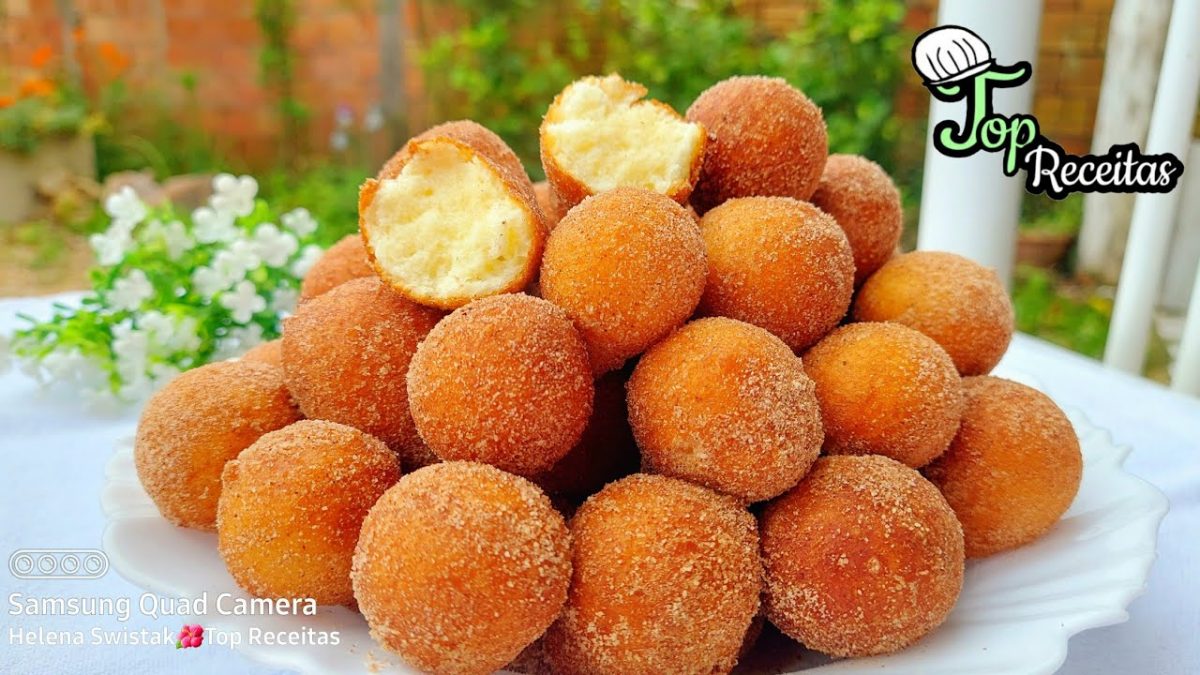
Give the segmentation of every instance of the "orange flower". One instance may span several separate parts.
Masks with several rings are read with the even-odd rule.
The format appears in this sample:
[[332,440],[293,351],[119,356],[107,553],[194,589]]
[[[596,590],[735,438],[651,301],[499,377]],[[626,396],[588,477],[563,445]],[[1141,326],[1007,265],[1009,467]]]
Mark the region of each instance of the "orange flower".
[[34,77],[26,80],[21,86],[19,90],[19,94],[24,97],[37,96],[49,96],[55,92],[55,85],[50,80],[43,77]]
[[11,106],[14,102],[13,97],[9,96],[0,95],[0,109],[2,109]]
[[35,68],[42,69],[53,59],[54,55],[53,49],[48,45],[43,45],[33,52],[31,59],[31,65]]
[[98,45],[99,54],[113,73],[119,73],[125,70],[130,64],[130,58],[112,42],[103,42]]
[[80,43],[84,41],[86,34],[84,26],[81,23],[74,28],[72,32],[73,38],[76,43]]

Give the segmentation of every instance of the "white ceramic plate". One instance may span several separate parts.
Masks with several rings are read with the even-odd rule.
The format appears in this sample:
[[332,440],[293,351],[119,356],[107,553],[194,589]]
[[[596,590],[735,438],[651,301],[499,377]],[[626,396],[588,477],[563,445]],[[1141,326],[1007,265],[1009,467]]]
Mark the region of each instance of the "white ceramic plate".
[[[1065,661],[1069,636],[1086,629],[1122,622],[1128,618],[1125,608],[1143,590],[1155,553],[1158,526],[1167,510],[1167,500],[1157,489],[1121,468],[1129,449],[1114,446],[1109,436],[1077,414],[1070,414],[1083,446],[1084,470],[1080,491],[1070,510],[1048,535],[1027,547],[968,564],[962,596],[947,621],[936,631],[899,654],[833,662],[768,634],[738,673],[785,673],[809,670],[843,675],[885,672],[962,675],[1012,673],[1051,673]],[[317,616],[219,616],[213,606],[219,592],[247,598],[228,574],[216,549],[215,535],[177,528],[161,518],[138,482],[129,441],[122,443],[108,466],[102,503],[109,520],[103,543],[114,568],[133,583],[164,596],[190,598],[209,595],[209,614],[196,617],[208,632],[236,632],[242,636],[241,652],[261,664],[309,673],[415,673],[373,642],[360,615],[344,608],[320,608]],[[246,644],[252,627],[268,631],[340,631],[339,646]]]

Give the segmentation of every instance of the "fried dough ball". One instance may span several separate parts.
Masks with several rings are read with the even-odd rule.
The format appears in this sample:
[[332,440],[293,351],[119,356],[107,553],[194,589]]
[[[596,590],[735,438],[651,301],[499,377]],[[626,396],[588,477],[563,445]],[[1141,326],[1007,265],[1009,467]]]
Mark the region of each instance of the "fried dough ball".
[[745,636],[759,607],[762,574],[755,519],[732,499],[686,482],[664,476],[636,474],[609,485],[586,501],[571,521],[573,576],[566,608],[544,638],[545,653],[555,672],[566,674],[660,675],[664,673],[728,673],[735,664]]
[[845,316],[853,294],[854,265],[850,244],[833,219],[808,203],[781,197],[754,197],[730,200],[705,215],[700,222],[708,261],[708,280],[699,309],[702,314],[730,317],[762,327],[779,337],[794,350],[802,351],[833,329]]
[[941,490],[963,526],[967,557],[983,557],[1027,544],[1045,534],[1070,506],[1079,488],[1082,474],[1082,457],[1077,434],[1061,409],[1046,395],[1027,386],[994,376],[965,378],[966,408],[957,434],[946,453],[924,469],[926,476]]
[[220,361],[187,371],[170,382],[148,400],[138,423],[134,452],[136,468],[140,482],[165,519],[178,526],[207,530],[215,529],[218,499],[221,489],[221,473],[225,465],[264,434],[286,426],[300,419],[301,415],[286,388],[280,370],[267,364],[241,361]]
[[475,301],[444,318],[418,347],[408,374],[408,393],[412,415],[419,433],[429,447],[440,459],[482,461],[520,475],[535,475],[552,467],[577,443],[592,412],[594,389],[586,346],[566,313],[548,301],[521,294],[508,294]]
[[898,256],[881,267],[863,286],[855,302],[853,317],[860,321],[891,321],[912,327],[937,341],[952,358],[960,374],[966,376],[987,374],[998,363],[1006,351],[1014,330],[1014,310],[1005,288],[995,271],[956,254],[946,252],[918,251]]
[[915,330],[894,323],[863,323],[844,326],[834,331],[804,355],[806,372],[815,382],[825,430],[824,451],[829,454],[877,454],[887,456],[913,467],[922,467],[944,452],[956,432],[964,406],[961,382],[949,357],[935,342]]
[[468,462],[448,462],[424,468],[405,476],[383,496],[366,517],[354,558],[352,577],[355,597],[376,641],[425,672],[471,675],[491,673],[513,660],[523,649],[537,639],[557,616],[565,601],[571,573],[570,536],[562,517],[540,490],[530,482],[487,465]]
[[682,207],[659,194],[639,188],[620,187],[589,198],[575,208],[556,227],[547,244],[540,277],[541,296],[565,309],[575,322],[587,343],[594,372],[598,374],[616,369],[682,324],[693,313],[704,291],[706,272],[704,243],[698,226]]
[[642,100],[648,91],[640,84],[623,80],[618,74],[602,77],[584,77],[568,85],[550,105],[540,129],[540,155],[560,218],[585,198],[620,186],[637,187],[659,193],[682,204],[687,202],[700,173],[707,137],[703,124],[687,121],[668,105],[654,100]]
[[782,79],[757,76],[735,76],[717,83],[701,93],[685,114],[687,120],[704,124],[709,138],[699,179],[692,195],[692,203],[701,215],[729,199],[752,196],[779,196],[808,200],[817,188],[828,154],[827,132],[821,109],[805,95]]
[[365,182],[359,196],[360,227],[371,263],[381,278],[405,296],[422,304],[445,309],[457,308],[476,298],[521,290],[531,282],[537,270],[546,233],[545,226],[528,177],[496,163],[476,147],[447,135],[411,140],[393,169],[395,176]]
[[350,281],[301,304],[293,316],[285,320],[282,347],[284,376],[288,386],[306,417],[331,421],[357,428],[382,440],[400,455],[405,467],[422,466],[436,460],[420,440],[410,414],[405,376],[417,345],[441,318],[441,312],[415,304],[399,295],[374,276]]
[[813,204],[833,217],[845,233],[853,252],[855,267],[855,283],[860,284],[893,256],[902,234],[904,216],[900,193],[889,175],[876,163],[857,155],[834,154],[829,156],[817,189],[810,199]]
[[[472,120],[458,120],[438,124],[415,136],[411,141],[422,141],[440,137],[450,138],[470,146],[490,160],[519,183],[526,183],[530,182],[523,165],[513,150],[494,132]],[[390,179],[399,176],[404,166],[411,157],[413,146],[410,142],[404,146],[387,161],[376,176],[378,180]]]
[[941,624],[954,606],[962,588],[964,568],[963,531],[948,504],[935,487],[914,470],[884,456],[824,456],[797,487],[769,505],[761,517],[762,551],[766,574],[766,615],[779,629],[808,648],[838,657],[854,657],[888,653],[908,646]]
[[251,362],[263,363],[277,367],[282,367],[281,339],[276,339],[261,343],[247,351],[241,356],[241,360]]
[[554,198],[552,189],[547,181],[540,181],[533,184],[533,188],[536,200],[542,212],[546,226],[551,230],[556,227],[561,218]]
[[626,376],[620,372],[612,372],[596,380],[593,411],[580,439],[569,452],[549,469],[530,478],[549,494],[574,499],[582,499],[596,492],[607,483],[638,471],[640,456],[627,420],[625,397]]
[[643,469],[685,479],[730,495],[746,503],[770,499],[793,487],[807,472],[821,450],[823,437],[820,411],[813,382],[806,375],[800,359],[781,340],[762,328],[727,318],[708,318],[691,322],[649,350],[639,362],[628,385],[629,419],[643,456]]
[[344,237],[328,249],[317,261],[307,273],[301,283],[300,296],[302,300],[318,296],[347,281],[358,278],[375,276],[375,272],[371,265],[360,235],[356,233]]
[[320,605],[352,604],[354,600],[350,579],[351,562],[362,523],[369,509],[400,477],[401,466],[395,454],[382,441],[350,427],[326,421],[304,420],[267,434],[225,465],[217,516],[218,550],[238,585],[259,598],[312,598]]

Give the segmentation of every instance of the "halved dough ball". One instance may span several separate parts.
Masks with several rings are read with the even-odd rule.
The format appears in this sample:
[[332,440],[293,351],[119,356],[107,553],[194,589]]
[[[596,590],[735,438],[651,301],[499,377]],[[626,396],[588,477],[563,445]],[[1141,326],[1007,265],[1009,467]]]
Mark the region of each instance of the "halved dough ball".
[[904,216],[900,193],[891,178],[878,164],[857,155],[836,154],[829,156],[819,185],[811,200],[813,204],[833,217],[846,234],[854,256],[856,284],[860,284],[894,255],[902,233]]
[[316,262],[302,280],[300,294],[302,300],[318,296],[347,281],[358,278],[375,276],[375,272],[370,262],[360,235],[356,233],[344,237],[328,249]]
[[226,464],[266,433],[286,426],[300,419],[301,415],[284,385],[281,369],[267,364],[242,361],[220,361],[184,372],[151,397],[143,410],[136,434],[134,457],[139,480],[163,516],[176,525],[204,530],[215,529],[222,470]]
[[586,199],[563,219],[548,240],[540,277],[541,296],[567,310],[587,342],[594,372],[598,374],[620,367],[627,359],[637,355],[683,323],[694,312],[704,290],[706,271],[704,243],[696,223],[681,206],[661,195],[641,188],[620,187]]
[[394,177],[366,181],[359,194],[360,226],[372,263],[381,278],[408,298],[425,305],[446,309],[458,308],[473,299],[520,290],[531,282],[538,267],[546,231],[527,176],[522,182],[472,146],[445,135],[410,142],[406,148],[408,156]]
[[530,482],[486,465],[467,462],[449,462],[424,468],[405,476],[383,496],[366,517],[354,558],[352,577],[355,597],[376,641],[424,672],[482,675],[499,670],[542,634],[559,613],[566,598],[571,575],[570,536],[562,517],[542,492]]
[[950,358],[934,341],[914,330],[895,323],[859,323],[840,327],[803,355],[806,371],[815,382],[825,430],[825,452],[831,454],[877,454],[887,456],[913,467],[922,467],[944,452],[954,437],[964,406],[961,382]]
[[769,505],[761,517],[762,551],[766,574],[766,616],[786,634],[811,649],[841,658],[888,653],[903,649],[940,625],[954,606],[962,588],[964,568],[963,531],[943,496],[915,470],[882,456],[838,456],[820,458],[810,473],[797,487]]
[[855,301],[854,318],[860,321],[889,321],[907,325],[930,337],[944,348],[953,360],[961,376],[982,375],[991,371],[1004,355],[1014,331],[1014,310],[1006,290],[995,271],[957,254],[933,251],[916,251],[899,256],[888,262],[866,281]]
[[947,451],[925,469],[925,475],[939,487],[963,525],[967,557],[982,557],[1021,546],[1042,537],[1070,506],[1078,490],[1082,475],[1082,458],[1079,441],[1069,420],[1057,405],[1043,393],[1021,384],[993,376],[965,378],[966,408],[957,435]]
[[353,428],[331,422],[303,420],[282,429],[266,434],[224,467],[218,513],[218,548],[237,584],[259,598],[312,598],[320,605],[346,605],[354,602],[350,578],[351,561],[364,518],[377,499],[400,478],[401,466],[394,452],[379,440]]
[[729,200],[700,219],[708,263],[708,280],[700,306],[701,314],[730,317],[767,329],[797,351],[808,348],[840,323],[849,308],[853,292],[854,266],[851,249],[845,235],[832,218],[809,203],[785,197],[754,197]]
[[828,154],[826,126],[820,109],[805,95],[782,79],[757,76],[737,76],[719,82],[703,92],[687,111],[686,119],[704,124],[710,135],[700,176],[692,196],[692,203],[701,215],[729,199],[752,196],[780,196],[808,200],[818,186]]
[[725,318],[708,318],[691,322],[650,349],[638,362],[628,386],[629,417],[647,470],[689,480],[733,496],[746,503],[770,499],[793,487],[807,472],[820,451],[823,438],[820,411],[813,382],[806,375],[800,360],[779,338],[756,326]]
[[748,629],[758,610],[762,575],[755,520],[737,501],[688,482],[662,476],[636,474],[609,485],[587,500],[571,520],[573,573],[568,600],[562,614],[543,639],[544,649],[554,672],[566,675],[657,675],[681,673],[728,673],[735,664]]
[[568,453],[581,436],[592,410],[594,388],[586,346],[566,313],[549,301],[520,294],[508,294],[478,300],[445,317],[419,346],[408,372],[408,394],[412,415],[422,439],[442,460],[467,460],[485,462],[520,475],[532,476],[548,469]]
[[[441,137],[453,139],[469,146],[493,162],[515,182],[522,186],[530,182],[524,167],[515,152],[495,133],[483,126],[471,120],[458,120],[438,124],[413,137],[412,141],[421,141]],[[377,179],[383,180],[397,177],[411,156],[414,145],[410,143],[404,146],[387,161],[377,175]]]
[[422,466],[436,460],[419,438],[410,415],[405,376],[417,345],[442,317],[441,312],[409,301],[373,276],[347,282],[300,305],[293,316],[285,320],[282,353],[285,382],[307,417],[341,423],[362,430],[385,442],[400,455],[406,467]]
[[553,191],[559,218],[586,197],[620,186],[638,187],[662,194],[680,203],[686,203],[698,178],[707,140],[704,125],[686,121],[668,105],[655,100],[642,100],[647,92],[645,87],[612,74],[605,77],[585,77],[570,84],[555,98],[544,118],[540,131],[542,163]]

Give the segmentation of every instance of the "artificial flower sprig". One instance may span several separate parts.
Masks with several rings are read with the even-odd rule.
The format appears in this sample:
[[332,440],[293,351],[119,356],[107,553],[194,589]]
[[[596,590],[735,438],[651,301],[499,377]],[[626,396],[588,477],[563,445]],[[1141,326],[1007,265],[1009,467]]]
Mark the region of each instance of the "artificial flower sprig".
[[24,371],[45,385],[66,385],[92,401],[137,401],[183,370],[238,354],[279,334],[282,318],[295,307],[300,281],[323,251],[312,240],[318,224],[305,208],[279,214],[257,196],[258,187],[254,177],[220,174],[213,179],[214,192],[207,204],[185,217],[169,205],[149,207],[128,186],[108,198],[103,207],[112,220],[107,230],[90,238],[99,266],[92,271],[93,288],[76,306],[56,304],[54,316],[42,323],[23,316],[32,325],[14,332],[9,349]]

